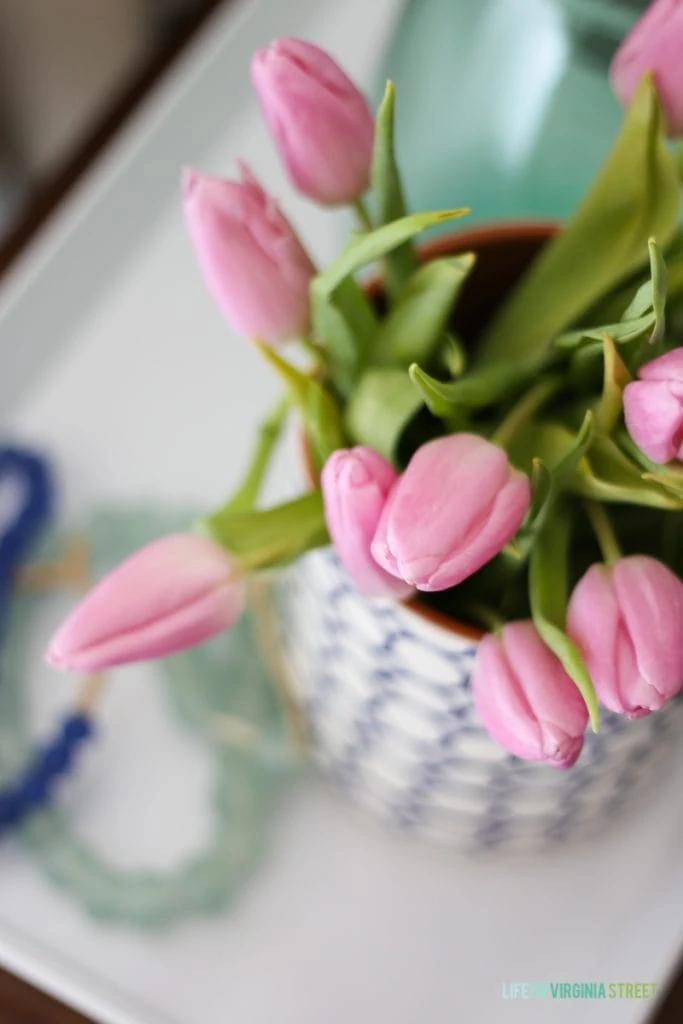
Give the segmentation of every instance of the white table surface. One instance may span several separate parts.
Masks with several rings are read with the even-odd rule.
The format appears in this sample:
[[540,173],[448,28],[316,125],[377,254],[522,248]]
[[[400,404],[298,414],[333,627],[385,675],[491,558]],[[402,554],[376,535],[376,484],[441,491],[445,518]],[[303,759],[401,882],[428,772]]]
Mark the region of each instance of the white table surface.
[[[46,881],[28,854],[9,841],[0,846],[0,962],[107,1024],[272,1024],[275,1020],[306,1024],[390,1021],[394,1024],[519,1021],[642,1024],[653,1006],[643,1002],[509,1002],[501,998],[504,981],[664,981],[683,943],[683,750],[647,805],[610,830],[600,843],[531,856],[473,861],[409,843],[388,834],[314,778],[292,790],[272,822],[270,857],[231,912],[215,920],[194,919],[169,932],[151,935],[98,925]],[[28,254],[0,295],[0,419],[20,440],[48,445],[62,470],[64,519],[75,522],[95,503],[162,501],[210,505],[227,493],[242,464],[247,434],[277,388],[254,352],[229,333],[203,290],[182,225],[176,180],[183,162],[221,173],[233,170],[236,156],[244,155],[287,204],[317,257],[329,257],[340,237],[342,221],[292,198],[247,90],[247,64],[252,49],[278,34],[301,34],[327,45],[359,79],[369,83],[397,4],[391,0],[272,0],[239,5],[220,14]],[[70,795],[76,826],[119,863],[166,867],[199,846],[209,829],[204,800],[211,770],[204,751],[169,723],[157,680],[144,668],[120,673],[104,708],[103,736]],[[28,671],[37,727],[46,726],[66,701],[73,682],[48,674],[36,656]],[[286,487],[291,475],[284,465],[276,486]]]

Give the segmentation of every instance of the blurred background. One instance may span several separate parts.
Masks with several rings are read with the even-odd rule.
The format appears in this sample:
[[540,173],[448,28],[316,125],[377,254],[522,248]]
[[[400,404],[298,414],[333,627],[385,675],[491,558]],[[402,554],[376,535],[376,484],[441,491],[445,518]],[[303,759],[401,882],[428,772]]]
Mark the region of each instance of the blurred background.
[[[399,17],[391,43],[380,62],[400,87],[399,144],[412,206],[425,208],[473,202],[479,217],[563,217],[573,209],[612,141],[622,115],[607,85],[606,70],[617,45],[646,5],[646,0],[394,0]],[[0,0],[0,273],[151,86],[213,11],[238,0]],[[61,1021],[75,1024],[80,1018],[43,1001],[0,971],[0,1022]],[[675,1001],[662,1008],[661,1021],[681,1021],[682,980]],[[289,0],[263,0],[285,7]]]
[[201,19],[218,4],[217,0],[0,0],[0,247],[37,200],[43,201],[84,148],[91,146],[106,124],[121,117],[157,70],[169,58]]
[[[395,81],[401,100],[397,114],[398,149],[410,206],[416,209],[465,204],[474,209],[472,221],[516,217],[564,218],[573,210],[596,172],[618,129],[621,113],[607,82],[608,61],[648,0],[415,0],[395,0],[396,32],[379,63]],[[211,11],[236,0],[0,0],[0,272],[137,103]],[[264,0],[284,8],[288,0]],[[380,96],[383,76],[379,75],[375,99]]]

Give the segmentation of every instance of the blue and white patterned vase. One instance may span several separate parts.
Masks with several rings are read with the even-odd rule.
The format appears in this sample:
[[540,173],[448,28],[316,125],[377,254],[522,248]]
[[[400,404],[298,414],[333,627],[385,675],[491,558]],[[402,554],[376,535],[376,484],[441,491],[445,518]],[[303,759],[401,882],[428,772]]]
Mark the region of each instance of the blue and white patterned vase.
[[280,638],[288,679],[307,721],[315,759],[353,798],[400,828],[415,835],[473,852],[484,848],[527,849],[594,835],[656,777],[656,768],[670,750],[683,722],[682,705],[675,702],[662,712],[633,722],[603,710],[600,733],[588,733],[579,763],[567,773],[510,756],[489,738],[476,716],[469,687],[477,640],[454,627],[437,624],[411,607],[391,601],[368,601],[358,593],[330,548],[308,554],[285,577],[279,588]]

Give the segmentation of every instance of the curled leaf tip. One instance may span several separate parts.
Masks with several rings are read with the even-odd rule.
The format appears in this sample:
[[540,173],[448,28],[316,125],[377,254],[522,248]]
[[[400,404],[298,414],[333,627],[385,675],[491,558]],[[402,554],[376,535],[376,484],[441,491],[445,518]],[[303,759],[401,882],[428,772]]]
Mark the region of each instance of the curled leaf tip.
[[444,211],[438,215],[438,220],[447,220],[468,215],[472,212],[470,208],[464,207],[462,208],[456,208]]

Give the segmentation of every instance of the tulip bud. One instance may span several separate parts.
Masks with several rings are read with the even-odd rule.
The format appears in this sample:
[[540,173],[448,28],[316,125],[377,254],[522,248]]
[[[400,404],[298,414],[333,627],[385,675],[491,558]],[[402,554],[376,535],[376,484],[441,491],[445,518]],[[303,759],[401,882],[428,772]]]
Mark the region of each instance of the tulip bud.
[[641,79],[646,72],[652,72],[662,102],[668,132],[671,137],[683,135],[683,3],[679,0],[655,0],[642,16],[621,45],[611,65],[610,76],[614,91],[622,105],[628,105]]
[[414,588],[381,569],[372,557],[370,546],[388,494],[398,476],[390,463],[372,449],[363,446],[348,450],[338,450],[328,459],[322,471],[321,480],[327,526],[340,560],[360,592],[369,597],[407,597]]
[[666,565],[646,555],[621,558],[611,566],[599,564],[592,565],[575,587],[568,607],[567,632],[580,650],[593,681],[597,695],[606,708],[633,718],[641,717],[664,706],[683,686],[683,583]]
[[530,483],[525,475],[511,467],[505,451],[477,435],[462,433],[436,439],[419,448],[390,494],[383,511],[371,548],[375,561],[387,571],[424,591],[438,591],[454,586],[474,573],[497,554],[514,537],[528,510],[531,494]]
[[207,287],[223,314],[236,332],[271,344],[307,334],[310,320],[309,286],[316,270],[291,226],[271,196],[264,191],[247,168],[242,166],[242,181],[238,183],[203,175],[191,170],[185,172],[183,182],[184,205],[187,225]]
[[483,725],[495,740],[517,757],[527,760],[541,761],[560,769],[571,768],[580,755],[588,722],[588,711],[579,691],[556,657],[546,646],[530,621],[507,624],[499,636],[488,635],[480,642],[471,682],[475,708]]
[[280,39],[255,54],[252,63],[252,80],[265,117],[293,183],[305,195],[324,206],[352,203],[368,189],[374,141],[374,120],[366,100],[354,84],[329,55],[315,45],[295,39]]
[[77,607],[52,638],[47,655],[48,663],[56,668],[83,671],[97,671],[118,665],[166,656],[199,644],[232,627],[242,614],[245,603],[245,588],[237,564],[225,550],[207,537],[180,534],[168,536],[146,546],[101,580]]
[[638,446],[653,463],[664,464],[674,459],[683,462],[683,347],[671,351],[641,367],[638,373],[640,380],[629,383],[625,388],[623,397],[625,422],[630,435]]

